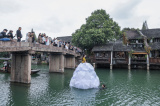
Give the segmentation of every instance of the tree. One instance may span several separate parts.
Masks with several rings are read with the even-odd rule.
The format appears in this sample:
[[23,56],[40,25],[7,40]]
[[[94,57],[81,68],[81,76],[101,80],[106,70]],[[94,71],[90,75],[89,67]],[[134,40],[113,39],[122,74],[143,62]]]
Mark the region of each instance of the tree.
[[97,10],[91,13],[91,17],[90,15],[87,19],[86,17],[86,24],[84,24],[72,34],[72,42],[74,45],[79,47],[84,50],[85,49],[89,50],[89,51],[96,45],[102,44],[106,44],[109,41],[114,40],[120,37],[121,33],[120,28],[116,22],[111,18],[110,18],[109,14],[107,14],[105,10],[101,9],[102,10]]
[[144,30],[148,29],[147,21],[145,21],[144,23],[143,21],[142,30]]
[[131,28],[127,27],[129,28],[124,28],[123,27],[122,32],[131,31],[139,31],[140,29],[139,28],[135,29],[136,28]]

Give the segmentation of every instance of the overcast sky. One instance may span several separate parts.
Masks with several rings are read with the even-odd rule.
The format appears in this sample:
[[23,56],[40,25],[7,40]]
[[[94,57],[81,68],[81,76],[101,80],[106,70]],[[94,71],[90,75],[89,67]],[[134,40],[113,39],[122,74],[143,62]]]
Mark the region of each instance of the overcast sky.
[[15,33],[19,26],[23,27],[22,28],[22,32],[23,36],[33,28],[36,33],[37,36],[39,32],[44,33],[45,33],[52,38],[60,36],[71,36],[71,34],[76,31],[75,30],[80,28],[81,25],[85,23],[85,19],[89,16],[90,16],[93,11],[99,9],[104,9],[110,16],[115,21],[121,26],[121,29],[125,27],[136,28],[142,28],[142,23],[146,20],[149,28],[160,28],[160,16],[159,12],[160,8],[160,0],[0,0],[0,29],[1,31],[5,28],[9,29],[8,30],[12,29],[15,35]]

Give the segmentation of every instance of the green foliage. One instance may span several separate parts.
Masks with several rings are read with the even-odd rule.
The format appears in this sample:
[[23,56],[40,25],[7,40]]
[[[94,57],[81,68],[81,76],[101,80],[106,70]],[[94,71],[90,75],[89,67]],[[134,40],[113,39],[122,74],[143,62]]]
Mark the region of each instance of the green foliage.
[[142,26],[142,30],[144,30],[148,29],[147,21],[145,21]]
[[130,50],[132,51],[128,52],[130,57],[134,58],[133,57],[132,55],[134,52],[134,50]]
[[101,9],[102,10],[97,10],[92,13],[86,20],[86,24],[84,24],[72,34],[72,42],[74,45],[79,47],[83,49],[91,50],[95,45],[102,44],[106,44],[108,40],[109,41],[114,40],[119,38],[121,34],[120,28],[116,22],[114,22],[112,18],[110,18],[109,14],[106,13],[106,11]]
[[8,57],[8,54],[10,53],[6,52],[1,52],[0,55],[0,57]]
[[139,28],[135,29],[136,28],[131,28],[127,27],[129,28],[124,28],[123,27],[122,32],[130,31],[129,30],[133,31],[137,31],[137,33],[140,29]]

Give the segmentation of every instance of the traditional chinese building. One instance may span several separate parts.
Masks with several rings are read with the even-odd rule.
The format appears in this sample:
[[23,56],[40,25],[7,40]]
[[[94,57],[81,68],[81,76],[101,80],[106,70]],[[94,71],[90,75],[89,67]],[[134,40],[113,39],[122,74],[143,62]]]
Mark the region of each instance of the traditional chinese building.
[[114,67],[126,67],[128,66],[129,56],[129,51],[131,51],[131,47],[126,45],[124,45],[122,41],[115,41],[117,42],[107,43],[109,44],[95,46],[92,50],[94,52],[95,56],[95,61],[96,59],[95,63],[97,67],[102,66],[102,65],[106,67],[110,67],[111,70],[113,66]]
[[101,66],[102,63],[104,67],[105,66],[109,66],[110,63],[110,69],[114,68],[115,67],[120,67],[124,68],[128,67],[128,69],[133,68],[153,69],[160,69],[160,29],[148,29],[148,26],[146,22],[145,22],[143,26],[143,29],[145,30],[136,30],[134,29],[125,31],[124,36],[123,34],[123,39],[120,40],[112,43],[110,43],[103,45],[99,45],[95,46],[92,50],[94,52],[95,58],[95,64],[98,66],[96,67]]

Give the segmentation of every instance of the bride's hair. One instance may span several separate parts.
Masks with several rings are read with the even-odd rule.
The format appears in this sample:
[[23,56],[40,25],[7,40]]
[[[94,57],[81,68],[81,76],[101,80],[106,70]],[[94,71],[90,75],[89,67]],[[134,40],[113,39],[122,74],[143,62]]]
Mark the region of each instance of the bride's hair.
[[84,53],[82,56],[82,60],[83,62],[83,58],[85,55]]

